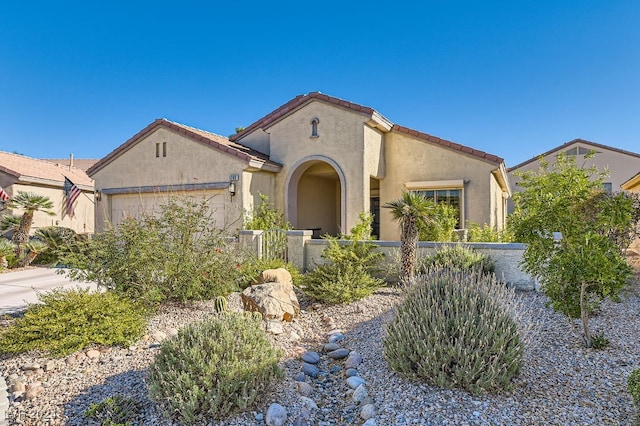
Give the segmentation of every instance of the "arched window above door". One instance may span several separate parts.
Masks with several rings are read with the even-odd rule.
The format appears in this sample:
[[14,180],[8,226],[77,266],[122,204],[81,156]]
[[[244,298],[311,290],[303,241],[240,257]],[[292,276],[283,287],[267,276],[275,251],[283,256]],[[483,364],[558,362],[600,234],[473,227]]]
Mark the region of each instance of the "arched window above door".
[[317,118],[313,118],[310,123],[311,125],[311,133],[310,137],[312,138],[316,138],[319,137],[318,130],[319,119]]

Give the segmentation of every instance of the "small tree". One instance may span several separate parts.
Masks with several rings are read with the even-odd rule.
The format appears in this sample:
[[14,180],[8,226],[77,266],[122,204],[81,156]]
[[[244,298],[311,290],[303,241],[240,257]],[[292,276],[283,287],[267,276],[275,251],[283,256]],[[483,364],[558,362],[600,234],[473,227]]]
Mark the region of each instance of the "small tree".
[[394,219],[399,222],[401,229],[401,272],[400,277],[401,281],[409,282],[414,279],[417,260],[417,245],[419,238],[419,228],[433,221],[428,214],[435,208],[435,204],[427,199],[419,193],[411,192],[403,192],[402,198],[386,203],[384,207],[389,208]]
[[620,244],[623,235],[629,235],[632,229],[633,201],[629,196],[606,194],[601,187],[606,173],[593,168],[577,168],[574,158],[559,154],[553,167],[543,160],[539,170],[522,173],[520,185],[525,190],[514,195],[515,209],[510,221],[517,241],[528,243],[522,261],[525,271],[539,278],[553,308],[571,318],[581,318],[585,343],[590,348],[592,341],[588,321],[590,312],[607,296],[615,296],[631,276],[631,271],[624,258]]
[[[14,230],[12,241],[15,245],[15,256],[19,266],[27,266],[36,256],[27,256],[26,258],[31,260],[25,263],[24,251],[28,249],[27,244],[29,241],[29,236],[35,212],[39,211],[49,215],[55,215],[55,212],[52,211],[53,203],[48,197],[28,192],[19,191],[16,196],[10,200],[8,206],[12,209],[19,208],[23,210],[23,214],[18,225]],[[10,220],[6,222],[9,224]]]
[[287,229],[291,229],[292,227],[285,219],[283,213],[276,208],[267,195],[260,193],[260,204],[254,208],[252,212],[245,214],[245,218],[244,229],[251,230]]

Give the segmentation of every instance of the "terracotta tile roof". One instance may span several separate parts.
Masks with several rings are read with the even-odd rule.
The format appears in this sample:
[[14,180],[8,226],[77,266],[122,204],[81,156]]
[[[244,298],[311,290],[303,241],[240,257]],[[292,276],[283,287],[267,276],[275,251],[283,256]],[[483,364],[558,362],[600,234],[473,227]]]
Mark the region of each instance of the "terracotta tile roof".
[[202,143],[212,148],[226,153],[235,156],[248,162],[257,161],[271,166],[274,168],[281,168],[280,164],[269,160],[269,157],[265,154],[231,141],[226,137],[188,126],[161,118],[157,119],[91,167],[86,171],[90,176],[94,174],[106,165],[121,155],[141,140],[159,127],[163,127],[169,129],[185,136],[191,139]]
[[299,95],[291,100],[247,127],[242,131],[228,138],[233,141],[245,135],[258,128],[266,128],[299,108],[305,104],[313,100],[319,100],[371,116],[375,113],[374,109],[334,97],[323,94],[319,92],[311,92],[308,94]]
[[[267,127],[293,112],[312,100],[318,100],[349,109],[370,116],[378,113],[372,108],[361,105],[317,92],[312,92],[306,95],[299,95],[275,110],[250,125],[241,132],[230,137],[229,140],[236,140],[256,129]],[[394,124],[391,128],[395,131],[408,134],[421,139],[486,160],[498,164],[502,163],[504,160],[497,156],[436,137],[431,135]]]
[[604,149],[627,155],[634,157],[640,158],[640,154],[597,143],[582,139],[579,138],[572,140],[550,150],[531,158],[508,169],[508,173],[537,160],[541,157],[546,157],[556,152],[569,148],[571,145],[579,143],[583,145],[587,145],[595,148]]
[[407,134],[423,140],[429,142],[442,146],[449,149],[459,151],[466,154],[471,155],[498,165],[505,161],[500,157],[453,142],[436,137],[426,133],[421,132],[405,127],[394,124],[392,130],[398,132]]
[[33,179],[40,181],[49,181],[45,183],[63,185],[65,176],[69,178],[73,183],[81,187],[89,187],[93,188],[94,183],[84,171],[78,168],[59,165],[43,160],[32,158],[17,154],[0,151],[0,171],[15,177],[19,181]]
[[[90,159],[74,158],[72,166],[85,171],[99,161],[99,159]],[[70,163],[70,158],[62,158],[60,159],[41,159],[46,161],[66,167],[68,167]]]

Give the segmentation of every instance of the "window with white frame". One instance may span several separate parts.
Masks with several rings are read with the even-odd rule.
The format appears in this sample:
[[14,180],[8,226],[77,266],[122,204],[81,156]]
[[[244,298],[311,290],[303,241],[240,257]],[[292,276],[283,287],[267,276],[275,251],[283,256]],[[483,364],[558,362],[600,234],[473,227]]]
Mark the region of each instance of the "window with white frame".
[[455,208],[458,213],[458,219],[456,228],[461,228],[464,223],[464,180],[450,180],[448,181],[434,181],[412,182],[405,183],[405,187],[412,192],[421,194],[426,198],[437,203],[443,203]]

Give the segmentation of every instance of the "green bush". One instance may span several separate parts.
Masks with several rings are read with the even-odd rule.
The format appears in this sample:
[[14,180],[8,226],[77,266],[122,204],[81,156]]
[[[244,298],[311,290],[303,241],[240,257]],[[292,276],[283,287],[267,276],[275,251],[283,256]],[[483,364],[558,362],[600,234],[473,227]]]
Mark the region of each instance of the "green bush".
[[513,241],[513,233],[508,229],[499,230],[485,223],[481,227],[479,224],[468,221],[467,224],[467,241],[472,242],[509,242]]
[[111,228],[89,240],[86,244],[65,257],[64,262],[74,267],[70,272],[71,278],[95,282],[132,299],[152,303],[167,300],[210,300],[219,295],[226,295],[237,290],[244,256],[238,250],[235,243],[223,229],[217,228],[207,201],[196,202],[187,198],[181,199],[173,197],[160,207],[156,215],[144,215],[140,220],[128,219],[118,226]]
[[409,291],[404,301],[398,306],[395,318],[387,327],[387,335],[383,342],[384,357],[392,368],[406,377],[423,380],[432,385],[447,388],[459,387],[474,393],[510,388],[512,379],[521,369],[524,350],[524,341],[520,336],[517,322],[510,315],[515,298],[513,291],[497,283],[487,275],[443,269],[421,277]]
[[145,330],[146,324],[145,311],[141,306],[110,292],[101,293],[91,292],[87,289],[58,289],[38,296],[40,303],[30,305],[23,315],[0,334],[0,353],[16,353],[34,350],[46,351],[55,356],[64,356],[93,344],[126,346],[141,337]]
[[640,409],[640,368],[633,370],[629,377],[628,382],[628,391],[631,395],[637,408]]
[[97,425],[104,426],[132,426],[140,416],[141,408],[140,402],[132,398],[128,398],[120,395],[116,395],[105,398],[102,402],[96,403],[92,403],[87,409],[84,414],[88,421],[89,426]]
[[458,239],[454,235],[454,231],[456,227],[459,215],[457,208],[443,203],[435,203],[428,216],[433,220],[421,222],[419,226],[419,241],[451,242]]
[[490,273],[494,271],[494,264],[490,257],[465,246],[459,245],[442,247],[432,255],[425,257],[423,263],[423,267],[427,270],[434,268],[448,267],[461,270],[477,270],[484,273]]
[[271,203],[267,195],[260,193],[260,204],[254,208],[253,212],[246,212],[244,220],[244,229],[251,230],[289,229],[293,227],[286,221],[282,212],[277,209],[273,203]]
[[12,242],[4,238],[0,237],[0,270],[1,270],[10,265],[9,259],[14,255],[15,246]]
[[370,295],[383,285],[383,281],[373,276],[380,270],[378,266],[384,256],[382,252],[377,251],[377,246],[366,241],[353,240],[342,243],[336,239],[329,238],[329,246],[323,251],[322,256],[329,262],[318,266],[304,276],[302,284],[300,288],[303,293],[322,302],[331,304],[342,303],[349,303],[363,298]]
[[79,243],[86,240],[86,236],[77,234],[75,231],[69,228],[57,226],[51,226],[38,229],[35,233],[35,237],[46,244],[47,248],[39,254],[35,260],[38,264],[53,265],[57,265],[62,257],[67,253],[77,247]]
[[263,322],[254,316],[240,313],[230,313],[226,315],[215,316],[201,322],[194,323],[180,330],[177,336],[164,342],[154,363],[151,367],[148,381],[151,396],[163,404],[166,409],[180,424],[206,424],[205,419],[213,418],[218,419],[225,418],[250,407],[270,388],[273,381],[284,377],[278,363],[284,352],[273,347],[261,326]]

